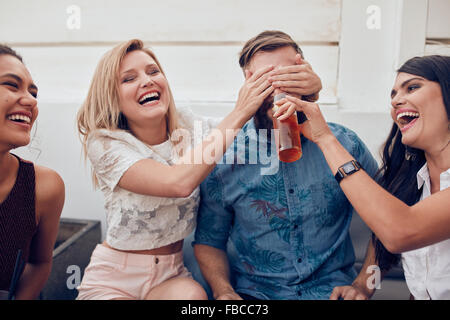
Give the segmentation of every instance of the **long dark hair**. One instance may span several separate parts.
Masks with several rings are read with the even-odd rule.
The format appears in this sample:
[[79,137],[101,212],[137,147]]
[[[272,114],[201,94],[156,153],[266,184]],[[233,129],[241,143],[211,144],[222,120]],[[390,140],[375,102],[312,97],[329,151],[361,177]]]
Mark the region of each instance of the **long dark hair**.
[[[397,125],[394,123],[384,146],[382,154],[382,165],[376,176],[379,184],[392,194],[404,202],[408,205],[413,205],[419,201],[422,191],[417,184],[417,173],[426,161],[424,151],[406,146],[401,141],[402,135]],[[450,56],[430,55],[432,56],[415,57],[404,63],[397,71],[398,73],[402,72],[417,75],[440,84],[444,103],[448,119],[450,119]],[[386,249],[379,239],[373,233],[372,240],[375,244],[376,260],[381,270],[388,270],[399,262],[400,258],[400,254],[393,254],[386,250]]]

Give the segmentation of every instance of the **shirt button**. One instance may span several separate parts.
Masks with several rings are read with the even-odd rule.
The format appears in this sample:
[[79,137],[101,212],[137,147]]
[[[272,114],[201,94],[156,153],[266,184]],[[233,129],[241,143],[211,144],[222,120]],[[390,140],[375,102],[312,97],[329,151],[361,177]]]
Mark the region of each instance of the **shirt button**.
[[299,263],[303,262],[302,261],[301,257],[300,259],[299,257],[297,261],[299,262],[297,263]]
[[292,194],[294,193],[294,191],[291,187],[291,189],[289,189],[289,193]]
[[156,257],[155,260],[155,264],[158,264],[159,262],[159,258]]

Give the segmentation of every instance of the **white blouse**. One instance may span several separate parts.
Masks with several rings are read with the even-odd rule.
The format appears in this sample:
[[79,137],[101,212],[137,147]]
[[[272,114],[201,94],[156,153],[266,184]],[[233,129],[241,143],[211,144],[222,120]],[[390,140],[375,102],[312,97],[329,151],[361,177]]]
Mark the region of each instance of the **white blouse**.
[[[100,129],[89,134],[87,141],[87,153],[105,199],[106,219],[107,223],[106,238],[107,243],[114,248],[121,250],[147,250],[161,247],[183,239],[195,229],[197,211],[199,203],[199,190],[198,186],[187,198],[168,198],[137,194],[119,187],[118,183],[124,173],[136,162],[143,159],[152,159],[164,164],[171,165],[177,161],[177,155],[171,141],[168,140],[158,145],[148,146],[126,130],[113,130]],[[190,109],[180,108],[178,112],[180,128],[188,130],[184,132],[183,138],[187,138],[191,147],[201,142],[203,138],[209,134],[210,130],[219,123],[219,119],[209,118],[202,118],[194,115]]]
[[[450,239],[422,248],[402,253],[402,262],[406,281],[411,294],[417,299],[423,300],[426,299],[439,299],[446,300],[450,299]],[[427,163],[417,173],[418,188],[423,188],[421,199],[422,200],[431,195],[431,183]],[[440,174],[440,191],[450,187],[450,168]]]

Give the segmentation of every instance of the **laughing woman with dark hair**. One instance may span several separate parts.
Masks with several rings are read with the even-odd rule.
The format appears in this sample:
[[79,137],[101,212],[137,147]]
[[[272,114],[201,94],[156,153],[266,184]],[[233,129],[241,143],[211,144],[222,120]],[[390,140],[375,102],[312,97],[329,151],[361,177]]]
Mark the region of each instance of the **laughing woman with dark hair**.
[[35,165],[9,152],[13,149],[27,145],[30,141],[30,132],[38,113],[37,104],[37,88],[32,79],[20,56],[8,46],[0,45],[0,282],[1,298],[30,299],[36,298],[44,286],[51,271],[53,249],[57,234],[59,221],[64,201],[64,184],[59,175],[52,170]]
[[[394,123],[384,148],[382,165],[379,175],[378,184],[369,177],[353,158],[339,143],[327,126],[318,105],[292,98],[279,102],[285,104],[275,116],[279,116],[285,109],[303,111],[309,119],[303,125],[302,131],[306,137],[314,142],[321,148],[332,171],[340,182],[342,189],[358,213],[375,234],[375,254],[377,263],[386,270],[400,258],[392,253],[400,254],[408,287],[413,297],[417,299],[450,299],[450,57],[434,55],[409,59],[399,70],[391,94],[392,116]],[[280,116],[286,117],[289,113]]]

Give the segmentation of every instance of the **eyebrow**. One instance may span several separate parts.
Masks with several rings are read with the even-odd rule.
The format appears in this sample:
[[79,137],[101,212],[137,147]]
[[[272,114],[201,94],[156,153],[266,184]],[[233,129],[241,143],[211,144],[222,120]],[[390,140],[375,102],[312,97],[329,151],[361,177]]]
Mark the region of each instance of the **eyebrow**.
[[[127,73],[135,71],[135,68],[130,68],[132,69],[129,69],[125,71],[121,72],[121,75],[123,75]],[[152,63],[150,64],[149,64],[145,66],[146,68],[149,67],[155,66],[159,68],[157,64],[156,63]]]
[[[403,82],[400,87],[403,88],[409,84],[409,82],[416,80],[424,81],[423,80],[425,79],[418,77],[413,77],[415,78],[411,78]],[[397,92],[396,90],[392,89],[391,94],[391,100],[394,97]]]
[[[1,76],[2,77],[9,77],[13,78],[21,84],[23,83],[23,82],[22,78],[15,74],[11,73],[8,73]],[[29,87],[29,89],[36,89],[34,90],[38,91],[38,87],[33,83],[31,83]]]

